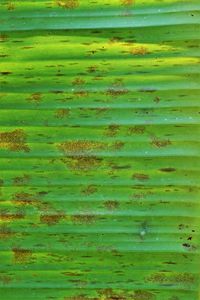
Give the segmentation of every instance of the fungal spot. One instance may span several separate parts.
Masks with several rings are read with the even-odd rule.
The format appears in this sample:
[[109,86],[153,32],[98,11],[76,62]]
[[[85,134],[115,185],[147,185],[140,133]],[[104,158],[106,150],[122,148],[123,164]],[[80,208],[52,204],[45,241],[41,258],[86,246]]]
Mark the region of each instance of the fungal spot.
[[151,300],[155,299],[155,298],[154,294],[148,291],[138,290],[134,292],[133,300]]
[[67,159],[62,159],[63,162],[68,165],[70,169],[75,170],[85,170],[85,171],[97,168],[100,165],[101,159],[97,158],[93,156],[92,157],[84,156],[74,156],[76,157],[71,157]]
[[5,42],[6,40],[7,42],[8,36],[4,34],[0,34],[0,42]]
[[68,109],[58,109],[57,111],[56,109],[55,116],[56,118],[61,119],[65,118],[65,117],[69,116],[70,112],[70,110]]
[[131,299],[129,298],[125,295],[125,293],[127,294],[126,292],[122,291],[114,290],[110,288],[102,290],[98,293],[100,294],[100,298],[99,299],[117,300],[122,300]]
[[96,150],[100,150],[104,148],[105,147],[105,143],[97,141],[79,140],[75,140],[77,141],[70,141],[64,142],[58,145],[59,150],[67,154],[76,155],[85,154],[89,154],[95,151]]
[[195,277],[193,274],[189,273],[177,273],[173,274],[167,273],[155,273],[157,274],[153,274],[147,278],[147,280],[155,283],[164,284],[191,284],[195,282]]
[[125,143],[124,142],[116,141],[116,142],[112,144],[113,149],[118,150],[122,149],[124,147]]
[[15,177],[13,180],[13,185],[17,185],[19,186],[23,185],[27,185],[30,179],[30,176],[25,174],[23,176]]
[[80,78],[77,78],[73,80],[72,83],[74,85],[81,85],[85,84],[85,80],[84,80]]
[[5,76],[8,75],[12,74],[12,72],[6,71],[1,71],[0,74]]
[[87,68],[88,73],[94,73],[98,70],[98,66],[94,65],[92,65]]
[[44,214],[40,215],[40,222],[49,225],[47,226],[52,226],[57,224],[58,223],[63,219],[65,218],[65,215],[62,213],[58,213],[60,214],[48,215]]
[[56,1],[56,4],[60,7],[67,9],[74,9],[78,7],[79,5],[79,1],[77,0],[58,0],[60,1]]
[[119,206],[119,202],[115,200],[109,200],[105,202],[104,201],[104,205],[107,209],[112,210],[117,209]]
[[72,216],[72,220],[74,223],[85,224],[90,224],[94,222],[96,218],[95,215],[87,214],[77,214],[79,215],[74,215]]
[[10,11],[14,10],[15,8],[15,4],[11,2],[10,1],[7,5],[7,9]]
[[4,183],[3,179],[0,179],[0,187],[4,185]]
[[21,192],[23,193],[16,193],[13,199],[12,200],[15,204],[20,205],[26,206],[29,205],[36,205],[37,207],[38,203],[38,199],[37,201],[32,194]]
[[170,140],[168,139],[163,139],[161,140],[155,137],[153,137],[151,143],[152,145],[158,148],[160,148],[168,146],[172,144]]
[[31,96],[27,98],[28,101],[38,104],[41,100],[41,93],[35,93],[31,94]]
[[119,131],[120,127],[121,126],[114,124],[109,125],[106,129],[105,135],[106,133],[106,135],[111,137],[116,136]]
[[128,52],[132,55],[142,55],[149,54],[148,49],[146,47],[141,46],[139,47],[133,48]]
[[121,0],[121,4],[124,6],[130,6],[134,4],[134,0]]
[[145,126],[136,126],[132,127],[129,127],[128,129],[128,133],[129,135],[136,134],[143,134],[144,133],[146,129]]
[[32,251],[27,249],[17,248],[13,248],[12,250],[14,257],[14,262],[17,263],[25,263],[29,262],[32,257]]
[[2,275],[4,274],[0,275],[0,280],[4,285],[8,284],[12,282],[12,277],[7,275]]
[[132,175],[132,179],[136,179],[142,181],[148,180],[149,178],[149,176],[145,174],[137,173],[136,173]]
[[15,220],[19,220],[24,218],[24,213],[20,212],[13,213],[1,212],[0,215],[0,220],[7,222],[9,222]]
[[86,195],[90,195],[96,193],[98,189],[97,188],[95,185],[90,185],[85,188],[83,189],[82,190],[81,192]]
[[19,152],[20,151],[29,152],[30,150],[27,144],[26,143],[26,133],[21,129],[16,129],[16,130],[9,132],[0,132],[0,149],[5,149],[7,150]]
[[12,237],[14,234],[14,232],[8,227],[4,224],[3,223],[0,227],[0,238],[2,239],[6,239]]
[[156,96],[154,99],[155,104],[156,103],[159,103],[161,99],[159,98],[161,97]]
[[163,168],[161,169],[160,170],[160,171],[165,172],[174,172],[177,170],[174,168]]

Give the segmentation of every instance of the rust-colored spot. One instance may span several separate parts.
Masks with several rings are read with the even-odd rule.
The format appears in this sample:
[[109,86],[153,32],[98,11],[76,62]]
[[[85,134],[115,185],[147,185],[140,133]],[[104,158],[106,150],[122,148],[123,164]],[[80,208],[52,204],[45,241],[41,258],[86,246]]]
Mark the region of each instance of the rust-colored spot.
[[87,70],[89,73],[93,73],[97,71],[98,70],[98,66],[96,65],[92,65],[88,67]]
[[171,167],[167,168],[161,168],[160,171],[165,172],[174,172],[177,170],[174,168],[169,168]]
[[16,129],[16,130],[8,132],[0,132],[0,149],[7,149],[11,151],[20,151],[29,152],[30,150],[27,144],[26,143],[26,133],[21,129]]
[[130,6],[134,4],[134,0],[121,0],[121,4],[124,6]]
[[4,185],[4,180],[2,179],[0,179],[0,187]]
[[72,221],[75,223],[86,224],[90,224],[94,222],[96,218],[95,215],[87,214],[76,214],[78,215],[73,215],[72,217]]
[[98,189],[97,188],[95,185],[90,185],[85,188],[83,189],[82,190],[81,192],[86,195],[90,195],[96,193]]
[[78,7],[79,5],[79,1],[77,0],[58,0],[60,1],[56,1],[56,4],[60,7],[68,9],[74,9]]
[[128,128],[128,133],[129,135],[134,134],[143,134],[144,133],[146,129],[145,126],[136,126],[138,125],[131,127]]
[[99,293],[101,297],[100,298],[100,299],[113,300],[123,300],[130,299],[130,296],[128,299],[128,295],[126,295],[127,293],[123,291],[120,291],[114,290],[110,288],[102,290]]
[[109,125],[106,129],[105,135],[106,134],[108,136],[113,137],[111,136],[116,136],[120,128],[120,126],[115,124],[113,124]]
[[142,46],[134,48],[132,48],[129,52],[130,54],[135,55],[142,55],[149,54],[149,52],[147,48]]
[[11,281],[12,283],[12,277],[11,276],[2,274],[1,276],[0,274],[0,281],[5,285],[10,283]]
[[12,72],[8,71],[1,71],[0,74],[4,76],[12,74]]
[[144,181],[149,179],[149,176],[145,174],[138,173],[134,173],[136,174],[133,174],[132,179],[138,179],[136,180]]
[[63,162],[68,165],[70,169],[75,170],[86,170],[84,171],[90,170],[96,168],[100,165],[101,159],[97,158],[93,156],[76,156],[66,159],[62,159]]
[[73,94],[78,97],[84,97],[88,96],[88,92],[84,90],[76,90],[78,91],[74,91]]
[[15,194],[13,199],[12,200],[15,204],[20,205],[26,206],[29,205],[36,205],[37,207],[38,201],[38,200],[34,198],[34,195],[27,193],[22,192],[20,193]]
[[195,276],[191,273],[186,273],[186,272],[184,273],[169,274],[159,273],[153,274],[147,278],[147,280],[153,282],[163,284],[163,283],[168,284],[176,283],[191,284],[195,282],[196,281]]
[[72,82],[73,85],[81,85],[85,84],[85,80],[84,80],[80,78],[75,78]]
[[112,210],[117,209],[119,206],[119,202],[115,200],[109,200],[105,202],[104,201],[104,205],[107,209]]
[[27,263],[32,257],[32,251],[27,249],[18,248],[14,248],[12,249],[14,257],[14,262],[17,263]]
[[20,186],[23,185],[27,185],[30,179],[30,176],[26,174],[23,174],[25,175],[13,178],[13,184],[16,185]]
[[42,98],[41,93],[34,93],[30,95],[31,96],[26,99],[30,101],[30,102],[37,103],[38,104],[41,100],[41,96]]
[[58,109],[57,111],[56,109],[55,116],[56,118],[61,119],[65,118],[65,117],[69,116],[70,112],[70,109]]
[[77,141],[70,141],[64,142],[58,145],[59,150],[63,151],[64,153],[73,154],[87,154],[92,152],[96,150],[100,150],[104,148],[105,147],[105,143],[97,141],[79,140],[75,140]]
[[14,232],[8,227],[4,224],[3,223],[0,227],[0,238],[2,239],[6,239],[12,237],[14,234]]
[[158,148],[160,148],[168,146],[172,144],[170,140],[168,139],[163,139],[161,140],[155,137],[153,137],[151,143],[152,145]]
[[57,213],[59,214],[49,215],[40,215],[40,222],[48,225],[49,226],[55,225],[61,221],[61,220],[65,218],[65,215],[62,213]]
[[10,11],[14,10],[15,8],[15,4],[11,2],[10,1],[7,5],[7,9]]
[[5,42],[6,40],[7,42],[8,36],[4,34],[0,34],[0,42]]
[[124,88],[120,87],[122,88],[118,88],[112,87],[108,89],[107,89],[106,93],[107,95],[115,97],[127,94],[128,93],[128,89]]
[[0,220],[8,222],[15,220],[23,219],[24,217],[24,213],[21,212],[11,213],[8,214],[8,213],[1,212],[0,215]]
[[151,292],[142,290],[138,290],[134,292],[133,300],[151,300],[155,299],[154,293],[153,295]]
[[114,148],[112,149],[118,150],[122,149],[124,147],[125,143],[124,142],[116,141],[117,142],[113,143],[112,147]]

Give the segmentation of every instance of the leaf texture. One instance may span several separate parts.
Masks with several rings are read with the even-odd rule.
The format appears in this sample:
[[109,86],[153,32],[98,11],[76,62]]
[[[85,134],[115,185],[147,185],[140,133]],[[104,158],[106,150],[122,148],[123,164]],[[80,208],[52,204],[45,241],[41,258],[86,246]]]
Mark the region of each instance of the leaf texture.
[[2,0],[0,4],[0,55],[1,59],[0,110],[0,260],[1,267],[0,290],[2,300],[90,300],[199,300],[200,267],[199,246],[200,223],[199,186],[200,160],[199,59],[200,0],[137,0],[70,0],[46,1],[42,0],[26,1],[19,0],[7,1]]

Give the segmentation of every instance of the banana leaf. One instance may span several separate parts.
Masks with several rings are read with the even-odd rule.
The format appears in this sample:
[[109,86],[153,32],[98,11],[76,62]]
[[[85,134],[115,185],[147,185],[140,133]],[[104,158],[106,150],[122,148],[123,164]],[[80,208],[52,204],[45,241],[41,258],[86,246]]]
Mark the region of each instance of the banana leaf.
[[0,94],[0,299],[5,300],[107,300],[198,300],[200,296],[199,288],[200,278],[200,204],[199,200],[200,146],[199,74],[200,0],[45,0],[0,0],[0,71],[1,75]]

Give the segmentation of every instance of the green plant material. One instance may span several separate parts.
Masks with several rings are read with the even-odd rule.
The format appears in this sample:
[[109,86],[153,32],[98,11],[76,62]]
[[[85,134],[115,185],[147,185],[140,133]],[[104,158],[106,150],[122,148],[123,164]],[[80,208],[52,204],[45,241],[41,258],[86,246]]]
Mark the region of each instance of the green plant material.
[[0,4],[0,54],[1,60],[0,109],[0,221],[1,253],[0,294],[1,300],[87,300],[199,300],[200,263],[199,250],[200,222],[199,183],[200,163],[199,64],[200,0],[136,0],[60,0],[8,1],[2,0]]

